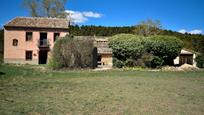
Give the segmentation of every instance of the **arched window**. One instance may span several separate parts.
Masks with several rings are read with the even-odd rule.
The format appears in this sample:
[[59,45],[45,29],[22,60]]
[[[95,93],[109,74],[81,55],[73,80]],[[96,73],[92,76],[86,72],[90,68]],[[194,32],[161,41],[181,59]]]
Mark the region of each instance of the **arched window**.
[[13,46],[18,46],[18,40],[17,39],[13,39]]

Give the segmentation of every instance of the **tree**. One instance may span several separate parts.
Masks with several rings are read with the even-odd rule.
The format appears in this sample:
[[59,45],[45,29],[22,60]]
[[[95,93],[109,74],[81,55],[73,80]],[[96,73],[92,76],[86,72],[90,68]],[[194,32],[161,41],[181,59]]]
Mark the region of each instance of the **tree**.
[[24,0],[23,2],[23,6],[30,11],[30,15],[34,17],[61,17],[65,18],[66,16],[65,12],[63,11],[65,10],[64,6],[67,1],[68,0]]
[[197,63],[197,67],[202,68],[204,68],[204,54],[198,54],[195,60]]
[[114,65],[118,65],[120,66],[122,65],[121,60],[123,63],[124,61],[126,66],[133,66],[152,67],[159,67],[163,65],[171,65],[173,64],[173,60],[177,57],[181,50],[183,46],[183,42],[179,39],[177,37],[171,36],[150,36],[148,37],[138,36],[130,34],[120,34],[109,38],[109,45],[113,50],[113,57],[117,59],[115,59],[115,63],[113,62]]
[[137,26],[136,24],[134,31],[136,35],[150,36],[151,35],[158,35],[160,32],[161,27],[162,27],[160,22],[161,21],[157,20],[154,21],[149,19],[145,21],[141,21]]
[[113,50],[113,56],[118,59],[122,61],[126,61],[128,59],[133,59],[137,60],[137,58],[141,56],[144,52],[143,37],[139,36],[137,36],[130,34],[119,34],[109,38],[109,45]]
[[76,68],[91,68],[95,67],[94,59],[94,55],[96,52],[95,48],[94,47],[93,40],[91,39],[85,39],[74,37],[70,35],[68,35],[64,37],[57,40],[55,44],[53,49],[52,56],[51,60],[49,60],[49,64],[50,68],[54,69],[67,68],[71,69]]
[[39,5],[37,1],[38,0],[24,0],[23,2],[23,6],[27,9],[29,10],[31,16],[35,17],[39,17],[40,16],[38,12],[39,11],[38,6]]
[[177,37],[171,36],[163,36],[159,35],[161,36],[150,36],[146,38],[145,45],[146,52],[153,54],[154,56],[158,56],[159,58],[163,59],[164,63],[164,65],[173,65],[173,60],[178,56],[180,52],[183,47],[183,42],[179,39]]

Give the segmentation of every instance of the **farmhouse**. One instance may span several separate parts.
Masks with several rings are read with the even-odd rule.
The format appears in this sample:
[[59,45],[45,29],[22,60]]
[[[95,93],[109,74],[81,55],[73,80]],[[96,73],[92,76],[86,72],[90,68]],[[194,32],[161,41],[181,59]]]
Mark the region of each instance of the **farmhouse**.
[[42,18],[18,17],[12,20],[4,26],[4,62],[6,63],[10,63],[31,64],[46,64],[51,50],[54,45],[54,43],[58,37],[64,37],[68,32],[68,24],[67,20],[63,19],[49,18]]
[[[67,33],[68,35],[68,21],[65,19],[52,18],[26,17],[18,17],[8,22],[4,27],[4,62],[7,63],[31,64],[45,64],[48,62],[48,58],[51,56],[51,52],[55,42],[58,38],[59,37],[64,37]],[[97,60],[99,66],[112,66],[112,49],[108,48],[108,46],[107,39],[98,39],[95,37],[91,37],[95,42],[94,41],[95,46],[97,49],[97,55],[95,60]]]

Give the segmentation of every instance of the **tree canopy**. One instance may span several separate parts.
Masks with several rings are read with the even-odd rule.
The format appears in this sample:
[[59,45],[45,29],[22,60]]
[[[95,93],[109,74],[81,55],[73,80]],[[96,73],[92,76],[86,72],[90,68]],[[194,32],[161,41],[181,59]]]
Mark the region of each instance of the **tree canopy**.
[[143,37],[141,36],[137,36],[130,34],[120,34],[113,36],[109,38],[109,45],[113,50],[113,56],[118,59],[124,61],[131,58],[132,59],[136,59],[141,56],[142,52],[143,54],[144,52]]
[[64,5],[66,4],[67,0],[24,0],[23,3],[23,7],[29,10],[31,16],[36,17],[65,17],[65,12],[64,14],[65,9]]
[[160,32],[161,27],[162,27],[160,22],[161,21],[157,20],[154,21],[149,19],[145,21],[141,21],[137,26],[136,24],[134,31],[136,35],[149,36],[154,35],[158,35]]
[[60,39],[57,39],[57,40],[54,46],[52,54],[52,58],[49,61],[49,67],[53,69],[68,68],[72,69],[75,68],[93,68],[95,65],[93,58],[95,49],[94,47],[93,40],[91,39],[81,39],[76,37],[70,36],[72,35],[68,35]]
[[152,36],[146,37],[142,36],[138,36],[130,34],[118,34],[120,35],[116,35],[109,38],[109,45],[113,50],[114,64],[115,65],[119,65],[120,68],[122,66],[121,62],[124,62],[127,66],[131,65],[132,66],[142,66],[149,67],[147,66],[155,67],[165,65],[171,65],[173,64],[173,60],[178,56],[180,52],[183,47],[183,42],[179,39],[177,37],[171,36]]
[[159,35],[161,36],[150,36],[146,38],[145,43],[145,48],[147,52],[159,57],[163,60],[164,60],[164,64],[169,65],[173,65],[173,60],[178,56],[180,52],[183,47],[183,42],[181,40],[174,36],[163,36]]

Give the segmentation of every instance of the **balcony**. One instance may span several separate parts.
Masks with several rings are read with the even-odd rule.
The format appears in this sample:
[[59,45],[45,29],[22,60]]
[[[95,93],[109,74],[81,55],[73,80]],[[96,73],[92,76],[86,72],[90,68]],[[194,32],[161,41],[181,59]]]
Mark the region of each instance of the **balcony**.
[[41,40],[38,40],[38,47],[43,48],[48,48],[50,45],[49,40],[45,39]]

